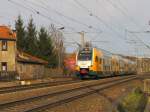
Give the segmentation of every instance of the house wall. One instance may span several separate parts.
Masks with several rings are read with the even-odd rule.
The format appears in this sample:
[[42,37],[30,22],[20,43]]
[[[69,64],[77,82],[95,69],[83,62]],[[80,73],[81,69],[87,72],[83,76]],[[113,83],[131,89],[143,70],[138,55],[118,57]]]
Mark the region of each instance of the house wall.
[[[17,75],[16,70],[16,61],[15,59],[16,55],[16,41],[13,41],[7,40],[7,49],[6,51],[2,51],[2,40],[0,40],[0,80],[11,80],[15,79],[16,75]],[[6,62],[7,64],[7,71],[2,71],[2,62]]]
[[33,64],[27,63],[17,62],[17,72],[19,76],[20,79],[35,79],[42,78],[44,75],[44,65],[37,64]]
[[7,71],[10,72],[15,72],[16,70],[16,65],[15,67],[16,63],[15,65],[16,61],[15,63],[16,51],[16,41],[9,41],[8,39],[7,44],[7,51],[2,51],[2,40],[0,40],[0,71],[2,71],[2,67],[1,63],[3,62],[7,62]]

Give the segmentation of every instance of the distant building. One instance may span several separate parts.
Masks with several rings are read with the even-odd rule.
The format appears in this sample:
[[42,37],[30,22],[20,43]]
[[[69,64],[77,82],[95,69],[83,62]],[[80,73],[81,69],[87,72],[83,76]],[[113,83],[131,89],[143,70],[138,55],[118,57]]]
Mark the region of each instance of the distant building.
[[17,51],[16,44],[17,38],[16,40],[16,35],[9,27],[5,26],[0,26],[0,80],[3,79],[23,79],[35,79],[43,77],[45,68],[45,64],[48,64],[48,62],[34,56],[32,56],[29,54],[25,53],[21,51]]
[[148,73],[149,75],[150,71],[150,58],[138,58],[137,61],[138,68],[138,72],[139,74],[143,74]]

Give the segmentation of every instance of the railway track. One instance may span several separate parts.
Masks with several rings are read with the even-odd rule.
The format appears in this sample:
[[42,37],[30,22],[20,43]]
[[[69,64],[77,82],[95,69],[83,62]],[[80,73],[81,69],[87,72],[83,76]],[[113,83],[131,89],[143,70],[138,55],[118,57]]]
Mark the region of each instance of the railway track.
[[69,102],[77,99],[94,93],[101,90],[106,89],[119,84],[127,82],[132,80],[137,79],[137,76],[127,76],[125,77],[113,78],[109,80],[105,81],[102,82],[98,80],[92,81],[88,81],[76,83],[57,86],[49,88],[49,92],[48,92],[44,94],[37,94],[34,96],[27,97],[22,99],[17,99],[17,100],[4,103],[1,103],[0,106],[0,112],[34,112],[41,111],[41,112],[48,107],[48,108],[57,106],[61,104]]
[[82,81],[80,80],[75,79],[75,80],[60,81],[48,82],[34,84],[26,85],[20,85],[9,87],[4,87],[0,88],[0,94],[3,94],[8,93],[21,91],[33,89],[44,88],[44,87],[55,86],[63,84],[75,83],[80,82]]

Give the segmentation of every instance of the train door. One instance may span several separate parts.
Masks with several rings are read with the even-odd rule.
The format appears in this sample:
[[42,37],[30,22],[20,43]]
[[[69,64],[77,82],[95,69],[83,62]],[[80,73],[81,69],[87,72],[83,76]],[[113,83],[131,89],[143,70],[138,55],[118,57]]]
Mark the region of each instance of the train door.
[[98,61],[98,56],[95,56],[95,62],[96,70],[98,73],[99,64],[98,63],[99,59]]

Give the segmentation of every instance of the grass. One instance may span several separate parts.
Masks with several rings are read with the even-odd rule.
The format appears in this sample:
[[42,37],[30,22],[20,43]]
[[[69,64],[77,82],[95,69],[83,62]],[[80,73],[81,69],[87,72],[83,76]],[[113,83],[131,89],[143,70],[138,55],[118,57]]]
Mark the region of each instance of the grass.
[[144,112],[144,109],[147,102],[147,98],[141,90],[140,88],[136,88],[136,89],[125,97],[124,98],[119,104],[118,107],[118,111],[121,112]]

